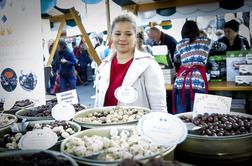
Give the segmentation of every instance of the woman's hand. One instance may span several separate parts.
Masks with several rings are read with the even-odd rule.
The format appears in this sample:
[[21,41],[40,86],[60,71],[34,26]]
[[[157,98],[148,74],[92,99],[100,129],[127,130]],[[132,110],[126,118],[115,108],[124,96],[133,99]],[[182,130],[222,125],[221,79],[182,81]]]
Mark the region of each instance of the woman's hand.
[[61,61],[62,63],[66,63],[68,61],[64,58],[62,58]]

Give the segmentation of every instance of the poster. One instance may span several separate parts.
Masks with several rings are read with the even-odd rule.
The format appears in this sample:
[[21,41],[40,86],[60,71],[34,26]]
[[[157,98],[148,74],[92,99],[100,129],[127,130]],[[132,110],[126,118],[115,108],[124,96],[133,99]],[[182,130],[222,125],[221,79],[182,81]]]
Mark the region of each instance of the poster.
[[43,61],[42,42],[41,19],[40,0],[1,0],[0,3],[0,75],[1,82],[0,87],[0,100],[3,101],[9,98],[17,101],[18,100],[29,99],[35,102],[35,105],[45,104],[45,96],[44,73]]

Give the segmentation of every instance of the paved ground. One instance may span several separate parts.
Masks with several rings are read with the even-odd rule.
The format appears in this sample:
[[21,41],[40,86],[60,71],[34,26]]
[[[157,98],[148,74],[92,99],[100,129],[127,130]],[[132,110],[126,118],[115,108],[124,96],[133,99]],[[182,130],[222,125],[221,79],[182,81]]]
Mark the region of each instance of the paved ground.
[[79,97],[80,101],[80,104],[82,104],[86,106],[88,107],[86,108],[92,108],[94,105],[94,98],[91,97],[95,95],[95,88],[93,88],[93,84],[91,81],[89,84],[85,86],[83,85],[81,85],[77,86],[77,93]]

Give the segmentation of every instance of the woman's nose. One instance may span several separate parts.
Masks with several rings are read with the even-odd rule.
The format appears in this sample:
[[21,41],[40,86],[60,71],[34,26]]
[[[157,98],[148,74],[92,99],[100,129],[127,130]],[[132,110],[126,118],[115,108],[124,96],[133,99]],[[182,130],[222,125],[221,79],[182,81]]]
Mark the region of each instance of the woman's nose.
[[126,35],[122,35],[124,34],[120,35],[119,39],[122,40],[126,40]]

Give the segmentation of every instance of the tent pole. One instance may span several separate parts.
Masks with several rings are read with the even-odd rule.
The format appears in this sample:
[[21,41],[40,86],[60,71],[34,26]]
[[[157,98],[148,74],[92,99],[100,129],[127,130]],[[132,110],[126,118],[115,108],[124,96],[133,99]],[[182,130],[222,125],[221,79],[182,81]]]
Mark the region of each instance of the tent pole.
[[92,59],[98,64],[96,65],[100,65],[101,62],[92,44],[84,27],[82,23],[81,22],[80,18],[77,13],[77,12],[74,7],[70,9],[70,14],[71,12],[72,16],[76,23],[82,35],[82,40],[85,45],[86,43],[87,49],[87,50]]
[[63,28],[64,28],[65,23],[65,19],[66,18],[62,17],[58,31],[57,36],[53,44],[52,51],[51,49],[49,60],[48,58],[47,66],[51,66],[51,62],[55,54],[58,44],[59,41],[62,33]]
[[109,41],[111,37],[110,20],[111,22],[110,17],[110,5],[109,0],[106,0],[105,3],[106,7],[106,11],[107,25],[107,41]]

